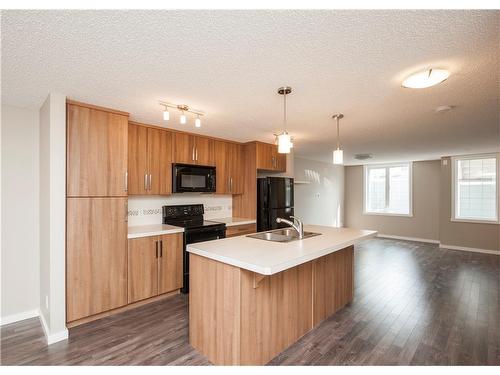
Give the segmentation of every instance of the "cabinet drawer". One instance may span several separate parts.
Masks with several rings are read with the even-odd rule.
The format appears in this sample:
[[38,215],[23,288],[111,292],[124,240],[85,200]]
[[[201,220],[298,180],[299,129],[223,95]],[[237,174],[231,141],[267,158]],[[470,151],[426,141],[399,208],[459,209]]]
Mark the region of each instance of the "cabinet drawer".
[[232,226],[226,228],[226,237],[231,237],[249,234],[257,232],[256,231],[256,225],[257,224],[253,223],[251,224],[247,224]]

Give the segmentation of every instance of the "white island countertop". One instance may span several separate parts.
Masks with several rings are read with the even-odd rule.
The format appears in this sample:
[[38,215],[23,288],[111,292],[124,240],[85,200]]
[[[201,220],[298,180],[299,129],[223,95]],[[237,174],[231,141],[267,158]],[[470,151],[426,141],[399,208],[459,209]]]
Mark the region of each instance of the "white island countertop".
[[363,239],[376,236],[377,232],[375,231],[312,225],[304,225],[304,231],[321,233],[321,235],[285,243],[269,241],[241,236],[191,244],[186,247],[188,252],[264,275],[271,275],[305,263],[350,246]]
[[236,226],[240,225],[251,224],[256,223],[256,219],[241,218],[235,217],[226,217],[228,218],[224,218],[208,219],[208,220],[213,222],[222,223],[226,224],[226,227]]
[[162,224],[151,224],[153,225],[148,225],[128,226],[128,234],[127,238],[129,239],[160,235],[176,233],[180,233],[184,232],[184,228],[170,225]]

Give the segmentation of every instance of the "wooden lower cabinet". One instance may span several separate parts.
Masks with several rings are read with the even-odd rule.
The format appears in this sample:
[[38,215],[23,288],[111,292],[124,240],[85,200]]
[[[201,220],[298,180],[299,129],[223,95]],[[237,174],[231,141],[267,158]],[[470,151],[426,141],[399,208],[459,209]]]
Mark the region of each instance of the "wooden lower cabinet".
[[190,253],[189,333],[189,343],[216,365],[264,365],[325,319],[340,309],[353,299],[353,245],[317,259],[269,276],[263,275]]
[[183,240],[182,233],[172,234],[139,238],[129,240],[128,249],[128,303],[132,303],[176,290],[182,288],[182,254]]
[[67,232],[66,255],[66,286],[67,320],[69,322],[123,306],[127,304],[127,198],[67,198]]
[[226,237],[233,237],[238,236],[255,233],[257,231],[255,222],[252,224],[246,224],[240,225],[230,226],[226,228]]

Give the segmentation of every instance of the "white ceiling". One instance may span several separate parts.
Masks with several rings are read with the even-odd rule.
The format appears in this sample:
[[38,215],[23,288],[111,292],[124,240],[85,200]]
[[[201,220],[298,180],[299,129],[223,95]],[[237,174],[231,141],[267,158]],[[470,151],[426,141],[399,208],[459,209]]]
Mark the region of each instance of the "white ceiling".
[[[60,92],[73,99],[129,111],[133,120],[194,131],[192,123],[180,126],[176,118],[165,125],[158,100],[183,103],[207,112],[200,133],[243,141],[254,140],[273,141],[272,133],[280,130],[282,122],[282,97],[275,92],[278,87],[285,84],[294,87],[288,101],[289,130],[296,139],[296,154],[312,159],[330,161],[335,142],[335,125],[330,115],[342,111],[341,134],[346,164],[356,164],[355,153],[373,153],[372,162],[433,159],[445,155],[496,151],[500,143],[500,85],[499,81],[500,11],[302,11],[2,11],[2,103],[24,107],[39,107],[49,91]],[[407,74],[431,66],[449,69],[453,75],[443,84],[423,90],[402,89],[400,83]],[[436,114],[434,108],[441,105],[457,106],[452,112]]]

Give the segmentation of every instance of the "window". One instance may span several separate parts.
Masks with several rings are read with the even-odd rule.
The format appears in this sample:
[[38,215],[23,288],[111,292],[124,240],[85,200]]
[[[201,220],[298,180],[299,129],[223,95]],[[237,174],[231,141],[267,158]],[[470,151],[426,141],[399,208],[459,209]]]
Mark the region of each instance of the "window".
[[452,158],[452,165],[453,187],[452,202],[453,206],[452,213],[452,220],[498,222],[498,191],[497,187],[498,181],[498,155],[483,155],[481,156],[473,156]]
[[411,163],[397,163],[399,164],[377,165],[364,166],[364,214],[370,214],[412,216],[411,193],[412,167]]

